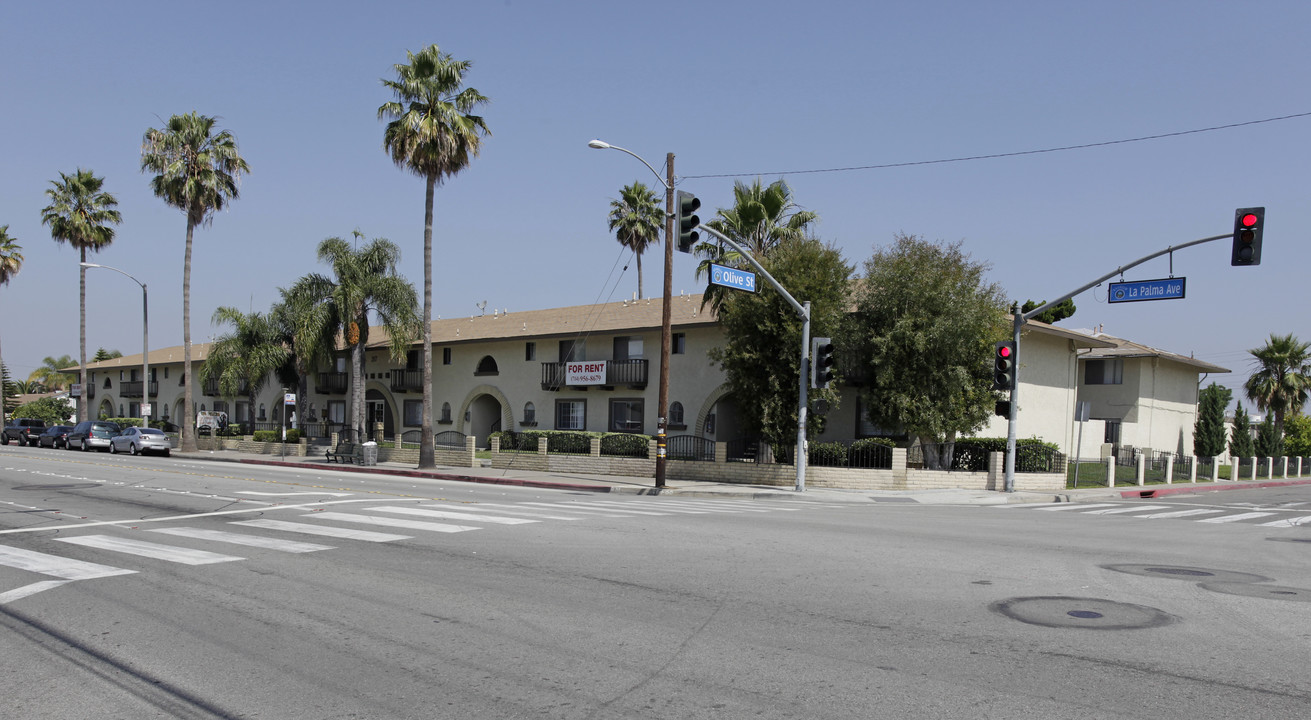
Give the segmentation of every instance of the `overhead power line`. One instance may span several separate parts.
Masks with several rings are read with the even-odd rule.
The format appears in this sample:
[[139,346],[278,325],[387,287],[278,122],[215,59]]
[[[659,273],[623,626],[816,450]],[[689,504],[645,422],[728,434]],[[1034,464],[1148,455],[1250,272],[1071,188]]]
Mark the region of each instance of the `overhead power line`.
[[1131,138],[1039,149],[930,160],[818,169],[763,172],[690,175],[680,176],[679,180],[696,179],[729,178],[748,176],[775,176],[843,172],[862,170],[884,169],[950,163],[1041,154],[1147,141],[1229,129],[1311,116],[1311,111],[1282,116],[1209,127]]

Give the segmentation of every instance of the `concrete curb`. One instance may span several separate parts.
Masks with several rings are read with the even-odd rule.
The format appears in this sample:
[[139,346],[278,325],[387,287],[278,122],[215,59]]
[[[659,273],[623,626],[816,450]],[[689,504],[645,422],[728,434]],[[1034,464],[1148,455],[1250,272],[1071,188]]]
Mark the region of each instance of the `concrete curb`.
[[1121,498],[1144,499],[1151,499],[1169,495],[1258,488],[1295,486],[1311,484],[1311,479],[1280,481],[1232,481],[1224,483],[1214,483],[1203,486],[1166,486],[1124,491],[1118,493]]

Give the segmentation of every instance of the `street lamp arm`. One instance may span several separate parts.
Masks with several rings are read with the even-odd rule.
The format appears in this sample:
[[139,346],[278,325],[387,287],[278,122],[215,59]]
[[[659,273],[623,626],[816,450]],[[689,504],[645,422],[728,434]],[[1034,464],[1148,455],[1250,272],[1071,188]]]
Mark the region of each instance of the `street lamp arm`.
[[670,186],[655,168],[642,157],[631,151],[621,147],[612,145],[598,139],[594,139],[588,143],[588,146],[595,149],[614,149],[626,153],[640,161],[650,169],[665,189],[669,190]]
[[144,289],[145,288],[145,284],[138,280],[136,278],[120,269],[114,267],[101,264],[83,262],[79,265],[86,268],[99,268],[112,270],[127,277]]

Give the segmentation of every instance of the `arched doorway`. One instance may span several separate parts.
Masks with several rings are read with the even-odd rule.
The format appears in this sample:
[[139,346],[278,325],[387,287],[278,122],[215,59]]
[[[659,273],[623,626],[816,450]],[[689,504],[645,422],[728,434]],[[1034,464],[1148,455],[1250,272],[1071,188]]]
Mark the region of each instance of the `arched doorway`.
[[489,437],[491,433],[502,430],[502,405],[498,399],[488,394],[480,394],[470,402],[466,411],[465,433],[474,436],[476,447],[484,448],[489,446]]
[[390,402],[382,392],[376,389],[367,389],[365,396],[366,411],[365,416],[365,437],[378,442],[384,438],[375,437],[378,422],[383,424],[383,436],[388,439],[395,436],[395,426],[394,409]]

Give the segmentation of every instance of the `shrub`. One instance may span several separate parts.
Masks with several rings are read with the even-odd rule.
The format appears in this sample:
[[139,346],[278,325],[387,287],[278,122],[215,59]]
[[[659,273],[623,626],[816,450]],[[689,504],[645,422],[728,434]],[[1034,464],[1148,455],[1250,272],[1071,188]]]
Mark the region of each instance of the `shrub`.
[[809,464],[816,466],[831,467],[846,467],[848,458],[848,448],[842,442],[828,442],[824,443],[809,443],[808,460]]
[[[281,441],[281,432],[277,430],[259,430],[254,433],[253,437],[254,441],[259,442],[273,443]],[[297,443],[300,439],[300,433],[299,429],[288,429],[286,432],[286,442],[291,443]]]
[[631,457],[648,457],[650,436],[640,434],[622,433],[610,433],[601,436],[600,453],[604,455]]

